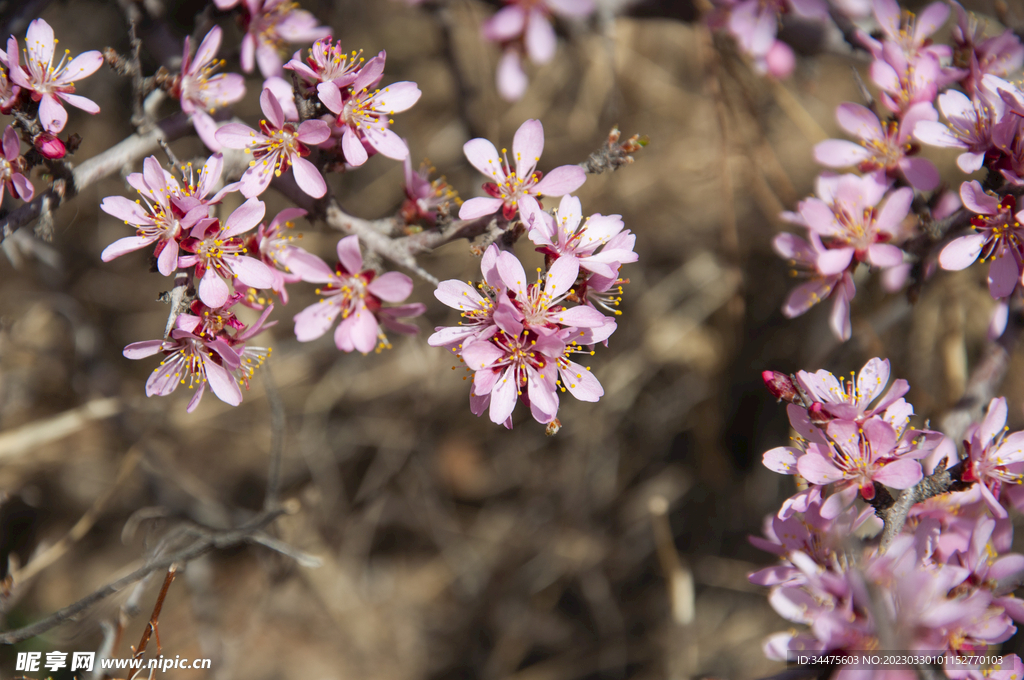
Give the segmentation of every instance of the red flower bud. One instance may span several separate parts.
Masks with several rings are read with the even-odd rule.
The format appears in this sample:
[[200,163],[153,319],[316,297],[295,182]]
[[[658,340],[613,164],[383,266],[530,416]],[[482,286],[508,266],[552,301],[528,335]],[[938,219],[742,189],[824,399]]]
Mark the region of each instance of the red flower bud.
[[788,402],[792,402],[798,398],[798,391],[791,377],[783,373],[769,370],[762,373],[762,377],[769,392],[777,398]]
[[60,159],[65,156],[66,150],[64,143],[59,140],[55,135],[45,132],[36,136],[33,141],[35,147],[43,157],[53,160]]
[[808,415],[811,422],[817,425],[821,425],[829,422],[833,419],[831,415],[824,411],[823,406],[820,402],[815,402],[808,409]]

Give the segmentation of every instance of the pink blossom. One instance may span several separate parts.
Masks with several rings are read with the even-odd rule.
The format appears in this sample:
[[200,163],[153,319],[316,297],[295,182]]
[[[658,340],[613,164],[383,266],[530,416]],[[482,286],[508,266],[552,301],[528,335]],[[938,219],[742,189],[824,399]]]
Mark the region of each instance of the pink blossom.
[[921,142],[935,146],[965,149],[957,161],[959,168],[967,174],[982,168],[986,154],[993,145],[993,128],[1004,116],[1005,104],[995,91],[984,86],[974,99],[969,99],[961,92],[951,89],[938,96],[938,104],[949,126],[931,121],[920,121],[914,129],[914,137]]
[[831,557],[837,549],[841,551],[847,537],[866,523],[880,523],[871,507],[859,511],[854,507],[849,508],[836,518],[826,519],[821,514],[821,500],[817,499],[808,506],[800,516],[792,515],[785,519],[776,514],[766,516],[764,524],[765,538],[753,536],[748,537],[749,542],[761,549],[784,558],[783,564],[769,567],[748,576],[751,582],[760,585],[770,586],[787,583],[794,585],[800,575],[799,570],[785,559],[792,551],[800,551],[822,566],[832,566]]
[[823,261],[830,266],[828,251],[823,245],[818,234],[812,231],[809,235],[809,242],[789,233],[778,234],[772,241],[773,249],[781,256],[789,260],[792,276],[809,279],[792,290],[781,310],[787,318],[794,318],[803,314],[816,304],[834,296],[832,312],[830,316],[830,325],[836,337],[842,340],[848,340],[852,331],[849,316],[850,303],[856,292],[855,285],[849,271],[834,272],[832,267],[828,267],[828,273],[823,272],[819,264]]
[[891,43],[885,42],[882,49],[882,58],[874,60],[869,68],[871,80],[882,90],[881,101],[888,109],[899,116],[906,112],[913,104],[932,102],[936,97],[939,87],[951,79],[944,74],[939,61],[934,55],[926,53],[914,61],[910,61],[903,51]]
[[217,60],[216,55],[222,39],[222,30],[216,26],[207,33],[193,58],[190,54],[189,36],[185,38],[180,80],[177,85],[176,91],[184,112],[192,115],[192,121],[198,135],[211,150],[218,152],[221,148],[215,137],[217,126],[210,115],[220,108],[238,101],[245,95],[244,77],[237,74],[214,73],[226,63],[222,60]]
[[19,138],[12,126],[7,126],[2,137],[2,157],[0,157],[0,204],[2,204],[5,191],[15,194],[23,200],[28,201],[34,197],[34,187],[24,174],[26,165],[21,155]]
[[260,123],[260,132],[239,123],[231,123],[220,128],[216,134],[216,140],[227,148],[243,149],[254,157],[241,179],[241,193],[248,198],[260,195],[266,190],[274,176],[279,176],[291,166],[297,186],[315,199],[326,195],[327,185],[319,170],[303,157],[311,153],[307,145],[317,145],[330,137],[329,125],[319,120],[306,120],[297,127],[291,123],[286,123],[283,110],[275,95],[268,89],[264,89],[260,99],[262,109],[267,118]]
[[903,264],[903,253],[898,247],[885,242],[894,238],[902,221],[909,213],[914,191],[906,187],[888,193],[888,199],[881,208],[876,208],[886,193],[889,183],[877,174],[867,176],[844,175],[837,178],[819,178],[818,193],[821,198],[812,197],[800,202],[798,209],[799,215],[805,225],[828,243],[830,249],[819,257],[818,268],[826,275],[843,271],[854,261],[863,261],[877,267],[887,268]]
[[506,311],[509,307],[505,286],[497,270],[499,251],[497,245],[491,244],[484,253],[481,260],[481,269],[483,280],[476,285],[457,280],[448,280],[439,283],[434,293],[435,297],[447,306],[460,311],[460,315],[463,319],[458,326],[446,327],[440,325],[428,339],[428,344],[432,346],[450,347],[457,354],[461,346],[475,340],[487,340],[499,330],[493,315],[501,302]]
[[174,202],[175,198],[181,196],[181,187],[173,176],[162,168],[158,160],[151,155],[143,163],[144,172],[128,175],[128,181],[140,194],[142,201],[133,202],[121,196],[106,197],[99,205],[103,211],[135,228],[137,235],[120,239],[109,245],[100,256],[103,261],[108,262],[127,253],[156,243],[154,253],[160,273],[167,276],[174,272],[178,265],[179,242],[184,233],[208,216],[209,208],[202,204],[186,204],[184,209]]
[[827,140],[816,145],[814,150],[815,160],[826,166],[836,168],[855,166],[862,172],[884,171],[891,176],[900,171],[913,187],[922,191],[930,191],[940,183],[940,177],[937,169],[929,160],[910,156],[915,150],[910,143],[911,133],[924,122],[937,120],[938,115],[930,103],[920,103],[910,107],[900,120],[881,122],[872,111],[863,106],[851,103],[844,103],[837,108],[836,117],[841,127],[852,135],[861,139],[859,144],[839,139]]
[[46,132],[42,132],[35,136],[32,141],[33,145],[44,158],[54,160],[63,158],[66,154],[66,148],[63,142],[55,135]]
[[178,267],[195,267],[195,275],[200,281],[198,288],[199,299],[210,308],[222,307],[228,300],[230,292],[228,284],[236,279],[242,284],[258,289],[268,289],[274,284],[272,270],[259,260],[248,256],[248,251],[240,235],[253,229],[262,219],[265,213],[265,204],[255,198],[250,198],[230,214],[223,225],[217,220],[212,218],[200,220],[181,244],[181,248],[189,254],[178,258]]
[[180,169],[183,181],[180,185],[176,182],[167,184],[171,191],[170,201],[175,208],[184,213],[188,213],[200,206],[204,206],[208,209],[204,215],[200,210],[195,213],[205,217],[209,216],[213,206],[220,204],[225,195],[238,190],[239,183],[232,183],[225,185],[212,196],[209,195],[220,182],[223,169],[223,154],[217,153],[210,156],[199,172],[195,172],[192,162],[185,163]]
[[619,264],[637,262],[638,256],[632,250],[607,248],[609,241],[623,230],[624,225],[620,215],[605,216],[596,214],[583,219],[581,203],[575,196],[564,195],[553,217],[542,211],[534,198],[530,196],[523,196],[520,206],[524,221],[530,227],[529,239],[541,247],[539,250],[553,257],[565,258],[576,261],[579,267],[605,277],[615,277]]
[[1024,432],[1017,432],[1007,435],[1006,421],[1007,409],[1005,397],[991,400],[982,423],[969,431],[965,443],[968,456],[961,479],[966,482],[976,481],[980,483],[983,498],[996,517],[1007,517],[1006,511],[998,500],[1003,484],[1020,484],[1024,476]]
[[400,210],[403,218],[408,226],[422,221],[431,227],[441,214],[448,215],[450,204],[461,205],[462,201],[456,192],[443,176],[432,181],[428,178],[435,169],[426,162],[421,165],[418,171],[413,171],[410,157],[406,156],[403,162],[406,200]]
[[970,220],[976,233],[957,238],[944,247],[939,256],[939,265],[948,270],[961,270],[973,264],[979,257],[990,260],[988,282],[991,295],[996,299],[1007,298],[1016,288],[1024,259],[1024,231],[1020,226],[1021,213],[1015,213],[1016,199],[1010,194],[1000,199],[985,192],[979,182],[972,181],[961,184],[961,197],[966,208],[977,214]]
[[475,371],[471,396],[471,408],[478,416],[487,407],[491,421],[511,428],[511,414],[519,397],[529,404],[533,416],[539,423],[550,423],[555,417],[559,408],[556,381],[558,374],[557,360],[564,354],[564,343],[555,333],[545,332],[538,334],[518,325],[519,333],[502,328],[488,340],[474,342],[463,347],[462,358],[469,369]]
[[506,323],[509,331],[518,334],[518,326],[522,325],[536,330],[544,328],[558,330],[562,327],[595,328],[605,325],[605,317],[594,308],[584,305],[567,308],[562,302],[574,292],[572,288],[579,274],[579,262],[569,258],[557,258],[544,276],[538,268],[538,280],[530,284],[522,265],[516,256],[509,252],[501,252],[496,263],[497,271],[509,293],[509,299],[516,313]]
[[[155,340],[132,343],[124,348],[124,356],[130,359],[140,359],[162,353],[164,358],[145,383],[147,396],[165,396],[187,382],[189,389],[198,388],[186,408],[190,414],[198,406],[208,382],[216,397],[234,407],[242,402],[241,384],[248,388],[250,378],[270,353],[270,348],[246,347],[245,341],[274,324],[265,322],[272,309],[271,305],[251,327],[247,328],[225,309],[210,309],[194,303],[192,308],[200,314],[178,314],[169,340]],[[228,328],[234,329],[234,334],[227,333]]]
[[305,281],[326,284],[315,291],[321,298],[317,303],[308,307],[294,317],[296,338],[303,343],[320,337],[332,326],[339,315],[343,318],[334,333],[335,343],[339,350],[350,352],[355,350],[365,354],[375,349],[380,339],[380,348],[391,347],[380,328],[381,324],[394,331],[407,334],[415,333],[417,327],[397,321],[398,317],[416,316],[425,311],[425,306],[417,303],[394,308],[389,312],[387,308],[382,308],[382,302],[401,302],[411,294],[413,284],[409,277],[399,272],[387,272],[379,276],[372,270],[363,270],[363,261],[357,236],[353,235],[341,239],[336,246],[339,262],[333,270],[315,256],[310,256],[302,274]]
[[30,23],[26,34],[25,65],[21,65],[18,57],[17,42],[13,37],[9,39],[7,57],[11,80],[20,87],[32,93],[32,100],[39,102],[38,120],[46,132],[59,133],[67,122],[67,114],[60,100],[94,115],[101,110],[92,100],[75,94],[75,82],[92,74],[103,65],[103,55],[98,51],[88,51],[69,61],[70,50],[66,50],[58,63],[54,63],[56,41],[52,28],[42,19],[36,19]]
[[[257,63],[264,78],[281,75],[282,66],[281,51],[285,43],[306,43],[330,36],[330,28],[318,26],[318,20],[308,11],[299,9],[297,4],[288,0],[243,0],[247,30],[241,44],[241,62],[243,70],[249,73]],[[228,6],[232,6],[238,2],[233,2]]]
[[887,359],[871,358],[856,375],[856,379],[851,375],[851,379],[845,382],[842,376],[838,378],[826,370],[820,370],[814,373],[799,371],[795,374],[797,383],[814,401],[822,404],[824,411],[834,418],[859,422],[882,413],[910,390],[906,380],[900,379],[896,380],[888,391],[874,406],[870,406],[882,393],[890,378],[890,365]]
[[896,457],[897,434],[890,424],[878,418],[872,418],[859,425],[851,421],[834,420],[826,427],[831,445],[809,444],[806,453],[797,460],[797,468],[802,476],[812,483],[822,485],[836,483],[835,492],[826,501],[822,509],[822,516],[829,518],[836,516],[853,502],[858,492],[866,499],[874,498],[874,481],[899,490],[908,488],[920,481],[923,475],[920,463],[908,457]]
[[[298,208],[285,208],[274,217],[268,225],[260,224],[256,234],[250,235],[245,243],[247,251],[257,257],[269,268],[274,279],[270,289],[279,295],[283,304],[287,304],[289,299],[285,284],[304,280],[305,276],[316,276],[321,260],[295,244],[296,239],[303,236],[291,233],[295,226],[293,220],[306,215],[308,211]],[[244,303],[255,308],[262,308],[268,301],[254,289],[250,287],[246,292]]]
[[[21,91],[21,88],[11,80],[8,55],[6,51],[0,51],[0,113],[9,114],[11,110],[14,106]],[[17,45],[15,40],[13,45],[15,56],[17,53]],[[9,40],[9,47],[12,47]]]
[[366,162],[368,155],[364,143],[384,156],[397,160],[404,160],[410,152],[404,141],[388,127],[393,121],[392,114],[410,109],[422,95],[415,83],[406,81],[392,84],[381,89],[369,90],[380,81],[386,56],[383,52],[368,62],[360,71],[344,95],[338,85],[331,81],[321,82],[317,88],[320,99],[327,108],[337,115],[336,125],[342,130],[341,147],[347,162],[354,167]]
[[349,52],[344,51],[341,46],[341,41],[333,42],[331,37],[327,36],[314,42],[305,61],[301,60],[301,50],[296,52],[291,60],[284,65],[285,69],[292,70],[300,76],[310,94],[315,93],[318,83],[331,82],[338,88],[344,88],[353,84],[365,62],[361,50]]
[[824,2],[817,0],[729,0],[717,2],[720,8],[709,17],[709,23],[714,27],[724,27],[734,37],[740,49],[753,60],[755,69],[762,73],[767,73],[777,78],[787,77],[795,65],[795,57],[791,48],[776,38],[781,16],[791,10],[802,17],[813,19],[828,19],[828,9]]
[[1024,64],[1024,47],[1011,28],[1007,28],[998,36],[985,37],[981,24],[973,14],[967,12],[956,0],[949,0],[957,13],[958,21],[952,32],[954,44],[954,63],[969,65],[969,73],[960,81],[968,94],[974,96],[983,77],[988,74],[1004,77],[1021,69]]
[[141,359],[163,352],[164,358],[148,379],[146,385],[146,396],[165,396],[172,393],[180,384],[188,384],[189,390],[198,387],[186,410],[191,413],[199,404],[208,382],[217,398],[235,407],[242,402],[241,392],[231,373],[240,366],[241,360],[235,351],[221,339],[204,339],[176,326],[169,340],[156,340],[133,343],[124,348],[124,356],[130,359]]
[[512,147],[515,164],[515,171],[509,163],[504,148],[500,157],[492,142],[478,137],[469,141],[462,147],[469,162],[490,180],[483,187],[490,197],[476,197],[464,202],[459,213],[460,219],[473,219],[492,214],[501,209],[505,218],[511,220],[517,213],[520,199],[527,196],[538,197],[542,195],[562,196],[578,189],[586,181],[586,175],[582,167],[566,165],[556,168],[542,178],[536,167],[544,147],[544,133],[541,122],[533,119],[525,121],[516,132]]
[[860,31],[858,36],[871,52],[876,60],[884,60],[888,55],[884,47],[885,42],[892,44],[910,61],[916,62],[919,57],[931,58],[937,60],[950,57],[952,53],[950,46],[933,43],[930,39],[933,34],[940,29],[947,19],[950,11],[949,6],[942,2],[935,2],[925,7],[919,15],[901,9],[897,0],[874,0],[873,13],[883,33],[883,43]]
[[497,87],[502,97],[509,101],[517,100],[525,91],[527,82],[520,63],[520,55],[524,50],[534,64],[545,64],[553,58],[557,47],[557,38],[549,17],[556,15],[568,18],[583,18],[592,13],[595,7],[593,0],[506,0],[506,5],[482,25],[482,33],[485,39],[505,45],[504,54],[497,70]]
[[[636,236],[627,229],[623,229],[606,241],[600,254],[607,253],[617,259],[609,262],[612,272],[609,276],[594,272],[589,272],[581,266],[581,274],[575,296],[579,300],[599,311],[603,310],[615,316],[622,314],[618,307],[622,300],[623,286],[631,281],[627,278],[621,278],[619,274],[621,263],[617,258],[625,262],[631,261],[631,255],[635,255]],[[614,319],[606,317],[609,335],[614,329]],[[550,252],[544,251],[542,246],[541,251],[552,257]]]

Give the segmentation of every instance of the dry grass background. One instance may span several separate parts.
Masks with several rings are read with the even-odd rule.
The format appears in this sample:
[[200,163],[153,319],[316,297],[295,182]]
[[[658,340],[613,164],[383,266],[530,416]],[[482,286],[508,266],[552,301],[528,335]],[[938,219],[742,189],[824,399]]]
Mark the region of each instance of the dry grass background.
[[[853,341],[839,346],[829,334],[825,307],[790,323],[778,311],[791,282],[768,245],[781,226],[776,215],[812,190],[812,144],[839,132],[831,116],[837,102],[859,99],[847,56],[823,55],[802,63],[794,78],[776,87],[755,76],[727,50],[716,57],[704,32],[677,21],[622,17],[600,32],[571,34],[552,64],[532,71],[530,91],[517,105],[501,104],[492,87],[497,52],[477,39],[479,24],[493,9],[469,0],[452,2],[452,44],[471,96],[461,110],[441,31],[429,14],[397,1],[306,3],[351,49],[388,50],[387,79],[418,81],[424,98],[395,123],[417,159],[427,156],[466,197],[475,194],[480,179],[460,154],[471,128],[506,146],[524,118],[541,118],[548,138],[541,168],[583,160],[614,124],[652,139],[631,167],[589,179],[579,193],[587,212],[620,213],[638,238],[619,330],[590,363],[607,393],[597,405],[563,399],[561,432],[551,439],[520,408],[510,432],[468,412],[468,387],[443,351],[424,344],[429,328],[454,321],[420,281],[412,297],[429,305],[419,338],[396,340],[392,351],[365,357],[339,354],[328,336],[303,346],[290,338],[289,318],[313,298],[299,286],[265,341],[275,347],[268,371],[287,410],[284,491],[302,510],[275,523],[274,535],[324,562],[312,570],[259,546],[211,554],[189,565],[171,588],[158,628],[165,654],[215,659],[210,677],[404,680],[761,677],[779,669],[760,653],[764,635],[787,627],[745,575],[770,560],[745,542],[792,488],[759,464],[760,454],[788,436],[783,411],[760,386],[764,368],[854,370],[872,355],[891,357],[895,376],[908,378],[919,417],[936,419],[961,395],[968,371],[982,350],[990,301],[979,270],[935,276],[914,307],[867,279],[858,284]],[[207,396],[195,414],[185,414],[185,396],[146,399],[143,384],[154,364],[123,359],[124,344],[160,336],[167,311],[154,297],[169,286],[138,254],[102,265],[98,255],[125,227],[97,209],[102,196],[129,193],[117,178],[90,189],[57,214],[54,239],[16,269],[0,260],[0,514],[0,547],[16,567],[59,539],[103,497],[94,526],[58,560],[15,589],[5,615],[7,628],[31,622],[134,567],[182,522],[226,527],[247,518],[262,502],[271,435],[268,401],[260,378],[237,409]],[[77,0],[50,4],[43,13],[72,53],[128,43],[117,4]],[[86,139],[77,158],[86,158],[129,134],[129,84],[105,69],[80,85],[104,110],[95,118],[73,112],[69,125]],[[389,214],[401,200],[401,164],[377,157],[357,172],[330,179],[347,209],[365,218]],[[0,675],[11,677],[15,651],[95,650],[129,590],[78,621],[0,653]],[[476,277],[478,262],[460,241],[420,259],[440,279]],[[150,581],[116,656],[140,635],[162,577]],[[98,400],[113,413],[71,421],[66,433],[49,420]],[[327,257],[339,235],[302,224],[307,247]],[[169,5],[167,23],[184,35],[201,4]],[[1022,426],[1020,370],[1010,370],[1011,425]],[[930,153],[954,187],[959,180],[950,154]],[[257,117],[255,84],[238,112],[249,120]],[[173,145],[183,159],[203,152],[196,142]],[[528,265],[539,258],[525,241],[516,248]],[[199,671],[168,671],[167,678],[201,678]],[[17,447],[14,436],[35,432],[31,446]],[[664,499],[667,514],[652,514],[652,499]],[[685,600],[687,574],[693,577],[695,601]],[[237,45],[238,31],[229,27],[225,45]],[[285,205],[270,194],[268,215]]]

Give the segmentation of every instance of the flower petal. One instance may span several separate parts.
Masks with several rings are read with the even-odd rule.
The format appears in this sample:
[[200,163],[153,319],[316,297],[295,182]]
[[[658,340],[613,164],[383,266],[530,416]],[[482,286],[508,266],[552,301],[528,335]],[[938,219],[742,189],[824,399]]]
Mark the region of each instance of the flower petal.
[[532,193],[539,195],[552,196],[562,196],[576,191],[586,180],[586,173],[581,167],[574,165],[558,166],[545,175],[532,189]]
[[327,192],[327,184],[317,167],[307,160],[299,156],[295,156],[291,159],[294,178],[296,183],[303,192],[314,198],[322,198]]
[[477,197],[465,201],[460,208],[459,215],[459,219],[464,220],[470,220],[496,213],[502,207],[504,203],[501,199],[486,197]]
[[954,240],[945,246],[939,255],[938,262],[943,269],[954,271],[965,269],[976,261],[982,250],[987,238],[984,234],[969,234]]
[[384,301],[397,303],[403,301],[412,293],[413,283],[410,277],[402,273],[392,271],[383,274],[375,278],[367,287],[370,293]]
[[359,241],[357,235],[350,235],[339,240],[336,246],[336,252],[340,263],[349,274],[359,274],[362,270],[363,264],[363,260],[359,246]]
[[586,368],[567,359],[558,363],[559,374],[563,385],[574,397],[581,401],[590,402],[596,402],[603,396],[604,390],[597,378]]

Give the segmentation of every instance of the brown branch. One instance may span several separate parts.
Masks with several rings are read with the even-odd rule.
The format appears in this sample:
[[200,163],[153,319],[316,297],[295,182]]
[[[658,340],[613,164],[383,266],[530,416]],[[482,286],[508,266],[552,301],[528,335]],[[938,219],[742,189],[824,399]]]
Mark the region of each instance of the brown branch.
[[[152,635],[156,640],[158,654],[162,651],[158,631],[158,619],[170,586],[174,579],[179,565],[171,564],[154,606],[153,611],[140,640],[139,644],[134,651],[133,659],[141,659],[144,655],[149,641]],[[128,680],[133,680],[141,670],[141,666],[128,675]]]
[[883,519],[884,525],[879,552],[884,553],[903,529],[910,509],[917,503],[949,491],[957,480],[952,471],[945,468],[945,464],[941,463],[934,473],[912,487],[901,491],[892,506],[886,510],[876,509],[876,514]]

